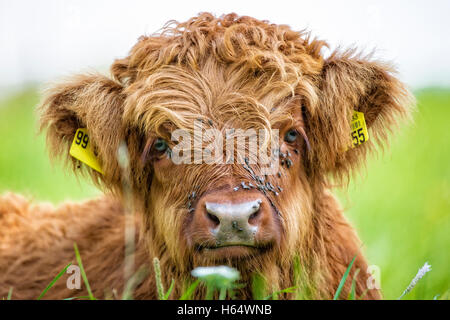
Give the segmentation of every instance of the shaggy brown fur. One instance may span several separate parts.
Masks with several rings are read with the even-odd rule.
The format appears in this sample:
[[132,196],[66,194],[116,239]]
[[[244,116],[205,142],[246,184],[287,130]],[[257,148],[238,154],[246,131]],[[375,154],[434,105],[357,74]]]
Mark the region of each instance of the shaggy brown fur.
[[[40,108],[42,129],[46,129],[51,156],[59,156],[71,163],[75,172],[86,172],[108,195],[80,204],[66,203],[56,208],[45,204],[35,205],[16,195],[8,194],[0,198],[0,298],[13,286],[15,298],[35,298],[69,261],[74,261],[73,242],[78,243],[89,280],[96,296],[102,297],[113,289],[120,293],[123,289],[124,238],[123,177],[116,155],[119,144],[125,140],[130,154],[131,184],[139,234],[136,257],[136,265],[149,264],[154,256],[160,258],[166,287],[172,278],[176,280],[172,298],[178,297],[183,290],[193,268],[200,265],[228,264],[240,269],[244,281],[248,281],[255,270],[267,280],[268,290],[299,285],[299,294],[286,294],[284,298],[332,298],[340,280],[352,258],[357,255],[349,280],[357,269],[361,271],[357,278],[356,293],[370,299],[381,298],[378,290],[367,290],[367,266],[356,234],[344,217],[341,208],[329,191],[331,183],[345,183],[350,173],[363,163],[368,152],[385,143],[389,132],[403,118],[408,117],[412,99],[406,88],[396,79],[390,66],[358,55],[353,51],[335,52],[325,60],[321,52],[326,42],[310,39],[307,33],[293,31],[289,27],[231,14],[217,18],[210,14],[204,13],[183,23],[172,22],[161,33],[141,38],[126,58],[115,61],[111,68],[112,79],[97,74],[76,76],[50,89]],[[223,132],[227,128],[280,130],[281,150],[291,151],[293,164],[291,168],[281,167],[282,175],[267,178],[284,189],[278,197],[266,195],[279,211],[276,219],[282,234],[269,251],[240,259],[212,260],[198,253],[192,242],[196,235],[189,231],[190,216],[186,206],[187,196],[195,189],[200,198],[208,192],[220,189],[228,190],[242,181],[251,181],[250,173],[239,164],[221,165],[177,165],[151,148],[155,139],[160,136],[170,143],[170,133],[178,127],[192,132],[194,119],[198,119]],[[68,151],[76,130],[82,126],[88,129],[104,172],[103,176],[70,157]],[[351,149],[350,122],[353,110],[364,112],[371,137],[369,142]],[[156,298],[154,278],[152,274],[136,289],[135,298]],[[83,294],[66,289],[64,279],[47,293],[46,298],[61,298]],[[297,141],[293,146],[283,141],[284,132],[293,128],[304,134],[309,142]],[[251,298],[250,285],[237,292],[239,298]],[[341,297],[346,297],[350,289],[350,279],[346,284]],[[294,269],[301,269],[294,277]]]

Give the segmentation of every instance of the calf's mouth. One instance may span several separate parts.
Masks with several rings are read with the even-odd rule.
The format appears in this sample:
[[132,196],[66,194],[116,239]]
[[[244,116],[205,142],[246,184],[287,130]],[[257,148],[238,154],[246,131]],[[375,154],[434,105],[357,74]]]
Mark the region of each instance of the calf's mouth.
[[212,245],[195,245],[196,253],[197,253],[209,258],[213,260],[236,259],[248,259],[257,256],[261,255],[269,251],[273,248],[273,243],[268,243],[266,244],[252,245],[242,244],[238,244]]

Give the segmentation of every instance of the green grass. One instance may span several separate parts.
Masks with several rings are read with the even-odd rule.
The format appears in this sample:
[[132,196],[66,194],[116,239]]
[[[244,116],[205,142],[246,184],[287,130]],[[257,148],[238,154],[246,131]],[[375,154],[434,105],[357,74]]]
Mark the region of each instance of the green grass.
[[415,93],[418,100],[418,110],[414,117],[414,124],[403,128],[399,133],[393,136],[391,147],[384,155],[370,160],[362,178],[352,182],[348,194],[341,197],[347,215],[356,228],[364,244],[364,248],[370,263],[379,266],[381,273],[381,285],[385,298],[396,299],[406,287],[422,265],[427,261],[432,265],[432,269],[404,299],[432,299],[437,294],[444,294],[450,287],[450,256],[449,252],[450,238],[450,152],[449,144],[450,90],[428,89]]
[[80,181],[67,170],[63,170],[61,164],[52,165],[45,148],[45,135],[37,135],[37,119],[35,111],[35,107],[39,100],[37,90],[30,89],[0,102],[0,193],[7,191],[19,192],[36,199],[57,202],[67,199],[83,199],[99,194],[95,187],[85,181]]
[[[357,230],[370,263],[379,267],[381,272],[381,285],[386,299],[397,299],[426,260],[432,265],[432,269],[404,299],[433,299],[436,295],[445,296],[450,286],[449,258],[450,232],[450,158],[448,121],[450,117],[450,90],[429,89],[417,92],[418,108],[413,126],[405,127],[397,134],[393,136],[391,148],[382,156],[370,159],[364,177],[351,182],[348,193],[339,192],[341,200],[349,218]],[[52,166],[45,150],[45,141],[42,135],[36,137],[36,117],[34,109],[39,97],[35,90],[30,89],[0,101],[0,193],[11,191],[23,193],[37,200],[48,200],[56,203],[66,199],[77,200],[93,197],[100,193],[86,181],[79,181],[60,165]]]
[[68,263],[65,268],[58,273],[55,277],[43,291],[37,299],[37,300],[41,300],[42,298],[47,292],[58,280],[63,274],[65,274],[68,268],[72,263]]
[[[355,260],[356,259],[356,255],[355,255],[350,263],[347,268],[339,284],[334,296],[333,300],[338,300],[340,297],[340,295],[345,283],[348,276]],[[352,284],[352,291],[353,289],[353,282]],[[352,294],[353,296],[353,293]]]

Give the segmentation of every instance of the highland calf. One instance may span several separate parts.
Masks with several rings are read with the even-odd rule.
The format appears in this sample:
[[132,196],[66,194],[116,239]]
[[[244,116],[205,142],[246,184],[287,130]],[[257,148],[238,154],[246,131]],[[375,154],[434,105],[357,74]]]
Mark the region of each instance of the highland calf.
[[[18,195],[7,194],[0,198],[0,298],[13,286],[15,298],[36,298],[56,274],[70,261],[74,261],[73,242],[78,244],[85,269],[95,296],[102,298],[114,291],[120,294],[124,289],[125,211],[131,210],[135,213],[136,235],[135,266],[150,265],[154,257],[160,258],[165,286],[176,279],[171,298],[178,298],[192,279],[190,271],[197,266],[228,265],[238,269],[245,285],[237,291],[237,298],[252,298],[250,281],[255,274],[262,275],[268,291],[298,286],[297,293],[285,293],[284,298],[331,299],[351,259],[357,255],[349,280],[359,268],[355,292],[368,300],[382,297],[377,289],[367,287],[367,266],[358,237],[343,215],[342,209],[329,190],[334,185],[345,183],[351,173],[364,162],[368,152],[385,143],[389,133],[401,119],[408,117],[413,99],[388,64],[372,61],[351,51],[335,52],[325,59],[322,50],[327,44],[284,26],[230,14],[217,18],[210,14],[204,13],[183,23],[172,22],[161,33],[140,38],[127,57],[115,61],[111,67],[112,79],[99,74],[79,75],[51,88],[39,108],[41,128],[46,131],[51,157],[63,157],[76,172],[88,174],[105,192],[104,197],[79,204],[67,203],[54,207],[48,204],[33,204]],[[86,128],[103,173],[92,169],[69,155],[69,149],[78,128]],[[352,148],[351,123],[353,111],[363,112],[371,140]],[[134,289],[134,299],[157,299],[154,276],[151,274]],[[84,287],[78,292],[67,288],[62,279],[44,297],[54,299],[83,295]],[[125,166],[116,155],[121,145],[126,145],[127,155]],[[350,287],[350,279],[342,290],[342,297],[347,297]],[[269,164],[263,165],[258,154],[268,156]],[[257,144],[250,143],[252,136],[252,130],[256,133]],[[195,297],[201,299],[204,293],[200,288]]]

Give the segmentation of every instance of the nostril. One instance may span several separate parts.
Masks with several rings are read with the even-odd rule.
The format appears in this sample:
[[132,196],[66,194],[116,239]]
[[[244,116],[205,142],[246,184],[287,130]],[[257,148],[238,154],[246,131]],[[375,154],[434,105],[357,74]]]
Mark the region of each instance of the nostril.
[[250,223],[254,221],[259,215],[260,214],[260,210],[259,209],[257,210],[249,216],[249,221]]
[[252,222],[259,216],[260,212],[260,206],[262,202],[259,198],[258,201],[257,199],[253,205],[252,204],[251,210],[254,212],[249,216],[248,220],[250,223]]
[[207,211],[207,216],[209,219],[209,220],[213,222],[216,226],[220,224],[220,221],[217,216],[214,215],[208,212]]

